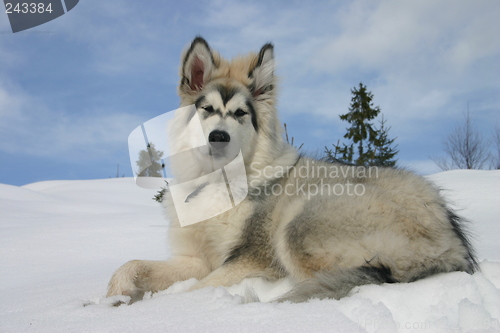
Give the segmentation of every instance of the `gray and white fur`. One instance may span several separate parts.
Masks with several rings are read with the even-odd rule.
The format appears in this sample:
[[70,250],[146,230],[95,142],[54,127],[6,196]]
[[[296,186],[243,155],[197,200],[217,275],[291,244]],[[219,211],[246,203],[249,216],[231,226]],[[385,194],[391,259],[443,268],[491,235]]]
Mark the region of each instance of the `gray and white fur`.
[[[179,94],[182,106],[195,104],[207,141],[213,146],[206,150],[193,151],[193,162],[198,157],[194,154],[209,154],[223,166],[240,148],[245,162],[249,194],[238,206],[215,217],[193,225],[181,227],[168,192],[164,204],[170,223],[169,238],[172,256],[166,261],[133,260],[120,267],[110,279],[107,296],[130,295],[133,302],[141,299],[145,291],[156,292],[167,288],[175,282],[195,277],[200,281],[191,290],[211,286],[231,286],[246,278],[259,276],[269,279],[277,279],[287,276],[297,283],[295,287],[276,301],[302,302],[312,298],[341,298],[347,296],[354,287],[367,284],[410,282],[435,274],[456,271],[474,272],[477,268],[477,262],[460,218],[451,211],[436,187],[424,178],[404,170],[389,168],[370,169],[338,164],[333,164],[303,156],[284,141],[276,107],[276,82],[273,44],[265,44],[257,55],[253,53],[227,61],[211,48],[203,38],[197,36],[184,52],[181,60]],[[174,171],[178,181],[191,180],[206,173],[210,166],[194,162],[178,166]],[[190,140],[182,140],[184,127],[169,129],[176,137],[175,148],[190,148]],[[201,202],[214,195],[201,186],[188,200]],[[350,195],[346,191],[357,187],[359,193]],[[189,117],[179,118],[179,124],[190,122]],[[216,145],[223,141],[223,148]]]

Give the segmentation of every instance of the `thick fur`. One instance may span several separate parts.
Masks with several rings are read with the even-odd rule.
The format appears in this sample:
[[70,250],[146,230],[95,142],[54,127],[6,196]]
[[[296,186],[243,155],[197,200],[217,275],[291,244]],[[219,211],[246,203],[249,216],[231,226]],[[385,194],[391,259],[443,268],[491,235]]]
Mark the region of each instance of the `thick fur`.
[[[192,289],[214,286],[231,286],[245,278],[259,276],[274,280],[288,275],[297,282],[296,288],[277,300],[299,302],[312,298],[340,298],[346,296],[356,285],[409,282],[437,273],[456,271],[473,272],[478,268],[472,247],[462,228],[462,222],[448,207],[437,188],[423,178],[407,171],[389,168],[370,169],[329,163],[302,156],[284,141],[276,108],[276,79],[274,73],[274,50],[271,44],[265,44],[258,54],[252,54],[227,61],[211,48],[203,38],[197,37],[182,55],[179,92],[183,106],[195,104],[206,138],[214,131],[225,131],[230,138],[226,153],[214,158],[224,165],[240,148],[245,161],[249,192],[245,200],[234,208],[213,218],[181,228],[168,191],[164,203],[170,222],[169,237],[173,256],[167,261],[132,260],[116,270],[109,283],[108,296],[123,294],[131,296],[133,302],[141,299],[145,291],[155,292],[167,288],[175,282],[193,278],[200,280]],[[174,168],[175,175],[181,183],[207,173],[207,164],[194,162]],[[191,148],[189,140],[181,140],[185,127],[174,125],[170,130],[177,137],[173,149]],[[204,184],[189,196],[189,200],[206,200]],[[196,154],[214,154],[210,148],[193,152],[192,160],[196,161]],[[190,116],[179,115],[179,124],[189,122]],[[352,194],[356,185],[363,193]]]

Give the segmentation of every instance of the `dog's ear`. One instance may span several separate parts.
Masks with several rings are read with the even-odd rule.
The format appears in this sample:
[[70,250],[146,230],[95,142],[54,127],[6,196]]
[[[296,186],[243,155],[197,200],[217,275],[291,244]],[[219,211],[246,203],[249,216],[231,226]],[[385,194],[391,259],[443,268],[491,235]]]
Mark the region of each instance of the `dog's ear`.
[[268,94],[273,91],[274,87],[274,71],[275,67],[274,58],[274,46],[270,43],[266,43],[261,49],[259,53],[255,67],[251,70],[249,74],[249,78],[253,80],[250,86],[252,93],[256,98],[264,94]]
[[180,91],[190,94],[194,94],[200,91],[209,79],[213,68],[215,67],[214,60],[214,56],[207,42],[201,37],[196,37],[192,42],[182,59],[181,76]]

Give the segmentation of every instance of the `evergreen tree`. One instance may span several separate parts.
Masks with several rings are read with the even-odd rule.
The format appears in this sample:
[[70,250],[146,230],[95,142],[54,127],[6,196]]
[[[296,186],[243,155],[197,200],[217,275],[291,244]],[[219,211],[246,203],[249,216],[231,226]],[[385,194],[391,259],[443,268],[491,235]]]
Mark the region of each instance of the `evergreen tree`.
[[373,160],[369,165],[382,166],[387,166],[394,167],[397,160],[394,159],[394,157],[399,151],[396,149],[398,145],[392,146],[396,138],[390,139],[388,137],[388,131],[392,128],[386,128],[385,125],[386,121],[383,115],[380,121],[380,129],[377,130],[378,134],[378,138],[377,142],[374,142],[375,155]]
[[336,162],[343,163],[352,164],[352,162],[354,154],[354,148],[353,144],[352,144],[348,146],[344,144],[344,147],[340,147],[340,140],[338,140],[337,145],[331,144],[335,147],[334,148],[333,150],[326,147],[325,148],[325,160],[329,162]]
[[351,89],[352,97],[348,114],[340,115],[340,119],[346,121],[351,125],[343,137],[352,142],[348,145],[343,142],[341,146],[340,139],[337,144],[333,144],[334,150],[325,147],[326,160],[332,162],[340,162],[362,166],[378,165],[379,166],[394,166],[396,161],[391,159],[399,152],[395,148],[391,147],[395,139],[389,139],[387,133],[390,128],[386,129],[384,118],[382,120],[380,129],[376,129],[372,121],[380,114],[380,107],[373,107],[373,94],[366,89],[366,87],[361,82],[358,88]]
[[153,143],[149,143],[146,150],[141,150],[139,153],[139,159],[135,162],[141,171],[138,175],[140,177],[162,177],[162,170],[163,166],[161,161],[162,155],[163,157],[163,152],[155,149],[155,145]]

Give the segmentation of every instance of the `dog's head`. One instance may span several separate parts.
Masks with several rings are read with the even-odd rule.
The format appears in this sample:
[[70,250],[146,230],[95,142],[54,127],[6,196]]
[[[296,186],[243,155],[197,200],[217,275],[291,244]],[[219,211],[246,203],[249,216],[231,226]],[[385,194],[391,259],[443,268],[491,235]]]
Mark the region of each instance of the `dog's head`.
[[209,144],[209,154],[215,159],[223,160],[235,158],[241,148],[245,160],[251,159],[258,145],[257,136],[262,135],[270,137],[280,136],[281,132],[274,107],[275,103],[274,49],[272,44],[265,44],[257,55],[253,53],[243,57],[238,57],[230,61],[223,59],[216,51],[212,50],[206,41],[200,37],[196,37],[182,56],[180,74],[181,80],[178,90],[183,106],[194,104],[198,113],[206,139]]

